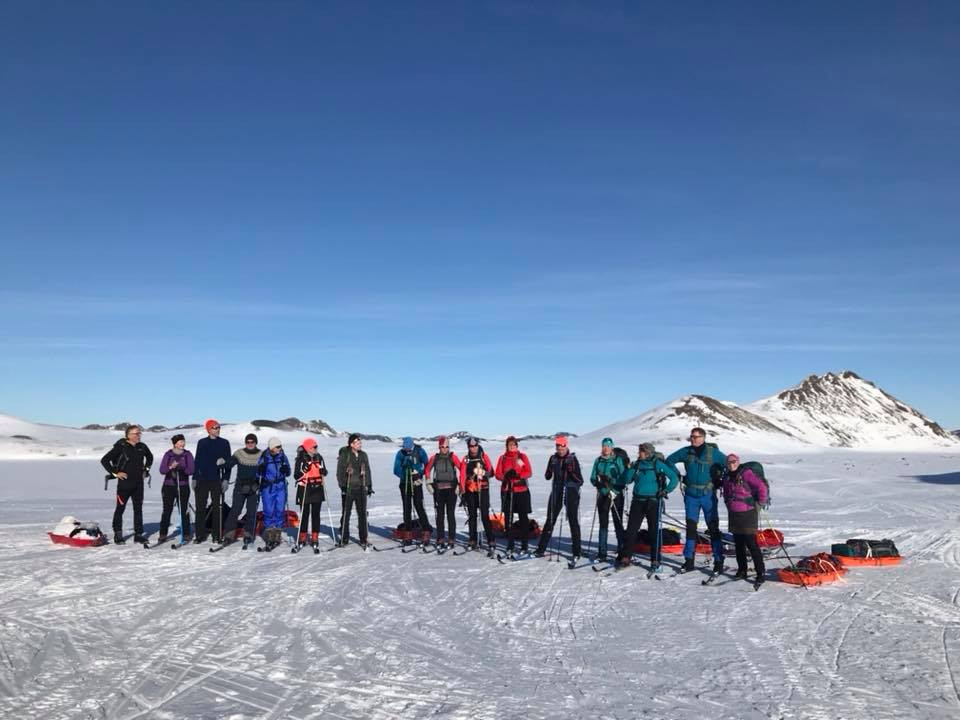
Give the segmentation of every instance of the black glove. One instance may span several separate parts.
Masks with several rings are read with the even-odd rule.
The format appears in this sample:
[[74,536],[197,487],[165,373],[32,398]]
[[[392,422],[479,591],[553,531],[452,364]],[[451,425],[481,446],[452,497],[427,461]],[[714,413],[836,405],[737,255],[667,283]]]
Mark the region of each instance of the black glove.
[[657,491],[656,496],[658,498],[664,499],[668,498],[668,494],[665,489],[661,489]]
[[518,477],[517,473],[514,469],[510,469],[504,474],[504,479],[512,482]]
[[372,487],[368,487],[367,490],[367,497],[369,497],[374,494],[374,489],[373,491]]

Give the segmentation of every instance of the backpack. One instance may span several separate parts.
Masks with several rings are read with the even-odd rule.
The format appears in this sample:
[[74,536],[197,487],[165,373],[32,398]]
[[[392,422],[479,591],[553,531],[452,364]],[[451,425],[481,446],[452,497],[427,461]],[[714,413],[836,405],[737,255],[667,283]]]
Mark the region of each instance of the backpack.
[[451,454],[444,455],[437,453],[434,457],[434,462],[432,468],[434,472],[434,481],[439,485],[448,486],[457,482],[457,470],[452,458]]
[[[762,481],[766,488],[767,494],[767,502],[769,503],[772,497],[769,482],[766,478],[762,464],[756,461],[750,461],[739,464],[739,470],[748,469],[757,477]],[[756,502],[755,499],[751,498],[750,504],[755,506]]]
[[631,465],[631,461],[627,452],[623,449],[619,447],[614,447],[613,453],[615,457],[619,457],[623,463],[624,470],[628,469]]
[[893,541],[888,539],[877,540],[861,539],[848,539],[845,544],[851,549],[853,557],[896,557],[900,555]]

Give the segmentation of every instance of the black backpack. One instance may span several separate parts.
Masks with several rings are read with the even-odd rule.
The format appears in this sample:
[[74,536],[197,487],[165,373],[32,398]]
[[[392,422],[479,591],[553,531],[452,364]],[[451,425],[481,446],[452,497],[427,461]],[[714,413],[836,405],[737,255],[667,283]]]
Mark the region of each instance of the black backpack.
[[853,557],[898,557],[900,554],[893,541],[888,539],[877,540],[861,539],[847,539],[846,544],[853,551]]
[[631,465],[631,461],[629,456],[627,452],[623,449],[619,447],[614,447],[613,451],[615,456],[620,458],[623,463],[624,470],[628,469]]

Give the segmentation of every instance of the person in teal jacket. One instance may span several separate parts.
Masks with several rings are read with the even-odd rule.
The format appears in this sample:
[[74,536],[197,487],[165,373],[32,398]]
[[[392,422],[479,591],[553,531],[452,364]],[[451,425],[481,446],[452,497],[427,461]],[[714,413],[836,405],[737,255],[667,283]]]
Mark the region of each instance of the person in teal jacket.
[[710,535],[714,561],[714,573],[722,572],[724,560],[723,546],[719,526],[718,502],[710,469],[717,465],[721,471],[725,466],[726,456],[714,443],[706,443],[706,431],[699,427],[694,427],[690,435],[690,445],[679,449],[666,458],[666,463],[672,466],[679,462],[683,463],[685,470],[683,483],[686,525],[686,534],[684,550],[685,561],[683,572],[693,570],[699,517],[702,510]]
[[625,539],[617,559],[618,564],[624,566],[629,565],[633,551],[633,545],[636,541],[642,522],[646,518],[650,542],[650,556],[651,572],[659,572],[661,560],[659,536],[662,503],[676,487],[679,481],[679,475],[673,467],[656,457],[654,444],[644,443],[639,446],[638,458],[622,476],[622,485],[633,484],[633,493]]
[[613,519],[619,552],[624,540],[623,515],[624,506],[623,485],[619,482],[626,469],[626,463],[614,450],[614,442],[610,437],[602,439],[601,454],[594,462],[589,482],[597,488],[596,509],[599,521],[597,561],[607,561],[608,527],[611,506],[614,510]]

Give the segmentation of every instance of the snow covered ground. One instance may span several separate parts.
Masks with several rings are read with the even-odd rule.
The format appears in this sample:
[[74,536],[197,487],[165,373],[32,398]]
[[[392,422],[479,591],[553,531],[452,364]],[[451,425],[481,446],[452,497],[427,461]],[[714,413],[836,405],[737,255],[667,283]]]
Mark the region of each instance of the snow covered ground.
[[[852,536],[892,537],[907,558],[900,567],[852,570],[841,583],[807,590],[770,581],[758,594],[740,581],[702,588],[700,573],[649,582],[638,568],[609,577],[536,558],[503,566],[481,555],[401,554],[385,536],[400,518],[399,494],[389,470],[395,446],[367,442],[376,477],[369,519],[380,553],[362,553],[355,547],[330,553],[244,552],[235,546],[211,555],[206,547],[142,549],[134,544],[77,550],[51,544],[45,534],[65,513],[109,527],[113,503],[96,460],[71,445],[68,459],[0,460],[0,716],[10,718],[516,718],[957,718],[960,705],[960,455],[837,452],[762,457],[773,485],[772,520],[784,531],[796,557]],[[147,528],[155,532],[161,509],[157,482],[144,503]],[[549,484],[534,482],[535,517],[543,520]],[[540,478],[549,443],[526,446]],[[580,508],[584,537],[590,530],[592,491]],[[321,451],[332,464],[339,440],[321,440]],[[574,445],[587,468],[597,449]],[[683,516],[677,493],[668,502],[668,513]],[[157,457],[167,446],[148,436]],[[301,436],[283,436],[289,453]],[[228,432],[231,441],[247,429],[237,425]]]

